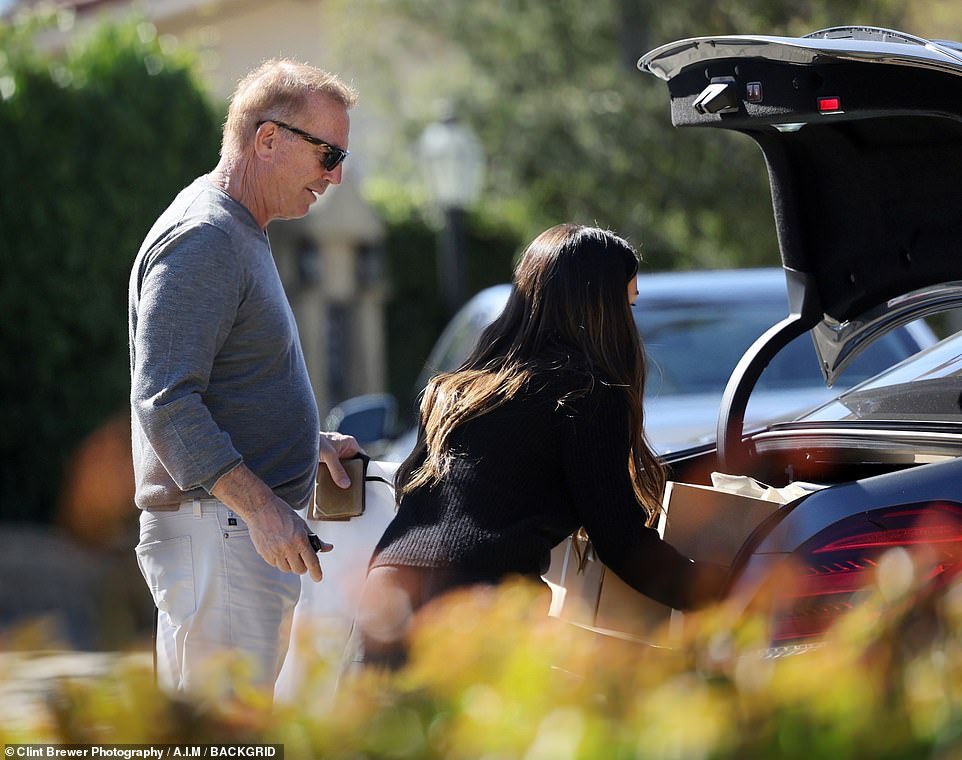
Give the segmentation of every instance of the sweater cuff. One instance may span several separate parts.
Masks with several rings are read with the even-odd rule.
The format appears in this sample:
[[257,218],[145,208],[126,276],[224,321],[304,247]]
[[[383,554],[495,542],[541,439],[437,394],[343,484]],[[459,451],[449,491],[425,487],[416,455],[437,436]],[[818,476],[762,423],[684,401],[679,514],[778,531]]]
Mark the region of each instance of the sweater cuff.
[[205,489],[207,493],[213,495],[213,490],[220,479],[231,472],[243,463],[243,459],[238,458],[238,459],[232,462],[218,472],[211,478],[200,483],[201,487]]

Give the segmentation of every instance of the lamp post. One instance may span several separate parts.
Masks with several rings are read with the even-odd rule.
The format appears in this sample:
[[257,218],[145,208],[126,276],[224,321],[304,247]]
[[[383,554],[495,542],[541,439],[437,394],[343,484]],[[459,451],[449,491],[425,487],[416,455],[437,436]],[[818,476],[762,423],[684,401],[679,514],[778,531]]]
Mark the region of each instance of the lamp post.
[[466,210],[477,198],[480,193],[484,160],[480,141],[470,128],[450,115],[427,126],[419,141],[418,150],[430,194],[442,213],[443,226],[438,239],[438,262],[439,284],[446,310],[449,317],[463,304],[466,294],[465,230]]

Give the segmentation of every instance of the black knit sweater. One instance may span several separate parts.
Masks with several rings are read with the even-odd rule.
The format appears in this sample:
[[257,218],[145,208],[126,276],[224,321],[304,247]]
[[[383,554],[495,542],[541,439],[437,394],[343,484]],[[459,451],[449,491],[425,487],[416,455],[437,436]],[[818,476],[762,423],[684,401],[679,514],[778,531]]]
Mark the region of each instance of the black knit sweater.
[[455,458],[450,474],[438,485],[420,488],[404,496],[396,514],[374,551],[371,567],[390,565],[452,569],[465,576],[495,582],[514,573],[536,578],[547,570],[552,548],[581,526],[585,526],[600,560],[632,587],[658,601],[683,610],[717,597],[725,578],[721,568],[690,561],[661,540],[655,530],[645,527],[646,512],[636,500],[628,472],[629,445],[628,408],[625,390],[596,379],[591,386],[583,373],[560,372],[543,375],[529,383],[527,390],[492,411],[460,425],[450,436]]

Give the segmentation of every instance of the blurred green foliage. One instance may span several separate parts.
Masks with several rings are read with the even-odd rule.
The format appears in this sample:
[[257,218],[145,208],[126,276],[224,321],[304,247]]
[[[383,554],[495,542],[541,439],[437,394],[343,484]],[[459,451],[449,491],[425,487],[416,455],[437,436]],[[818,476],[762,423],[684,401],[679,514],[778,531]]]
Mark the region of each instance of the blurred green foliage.
[[[325,682],[335,662],[303,662],[306,681],[292,699],[269,708],[266,699],[235,680],[238,698],[218,700],[214,707],[165,696],[154,688],[147,665],[125,657],[100,678],[63,680],[30,721],[0,721],[0,742],[112,743],[135,742],[258,742],[283,744],[286,760],[371,758],[577,760],[603,758],[711,758],[717,760],[753,758],[856,759],[958,758],[962,752],[962,582],[932,592],[910,582],[897,591],[881,583],[868,590],[859,607],[842,617],[819,646],[781,658],[768,655],[765,618],[742,615],[733,604],[686,616],[684,632],[673,649],[656,648],[605,637],[532,613],[536,591],[526,584],[454,594],[424,613],[416,629],[411,663],[393,676],[364,671],[342,681],[334,700],[328,699]],[[235,659],[222,671],[223,677],[239,676]]]
[[[635,68],[640,56],[657,45],[692,36],[743,33],[795,35],[838,24],[862,23],[899,28],[906,5],[896,0],[768,0],[657,2],[650,0],[555,0],[551,3],[509,0],[493,3],[465,3],[458,0],[340,0],[338,12],[352,27],[369,29],[378,44],[344,53],[348,63],[365,82],[366,98],[380,98],[379,105],[401,115],[402,128],[411,144],[427,123],[438,116],[437,101],[475,128],[487,152],[488,176],[482,205],[522,202],[526,211],[524,239],[557,222],[570,221],[613,227],[640,246],[649,269],[671,269],[772,265],[779,264],[765,165],[761,153],[746,137],[713,130],[677,130],[671,126],[665,84]],[[396,150],[380,171],[402,177],[416,176],[416,166],[405,152]],[[413,50],[438,70],[412,82],[404,62]]]
[[41,21],[20,24],[0,24],[0,167],[0,343],[6,356],[0,368],[0,499],[5,519],[43,521],[53,512],[64,456],[85,435],[111,415],[126,410],[129,387],[126,323],[126,293],[129,267],[151,223],[179,189],[214,163],[219,147],[219,117],[192,77],[189,57],[165,48],[148,23],[104,27],[56,60],[37,54],[31,43]]

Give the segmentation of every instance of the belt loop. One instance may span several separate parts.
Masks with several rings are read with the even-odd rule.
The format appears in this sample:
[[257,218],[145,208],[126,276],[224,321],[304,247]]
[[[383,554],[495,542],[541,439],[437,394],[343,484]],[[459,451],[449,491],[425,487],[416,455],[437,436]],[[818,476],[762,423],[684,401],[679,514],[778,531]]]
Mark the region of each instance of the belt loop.
[[200,500],[196,498],[192,499],[193,513],[194,517],[198,519],[202,517],[202,508]]

